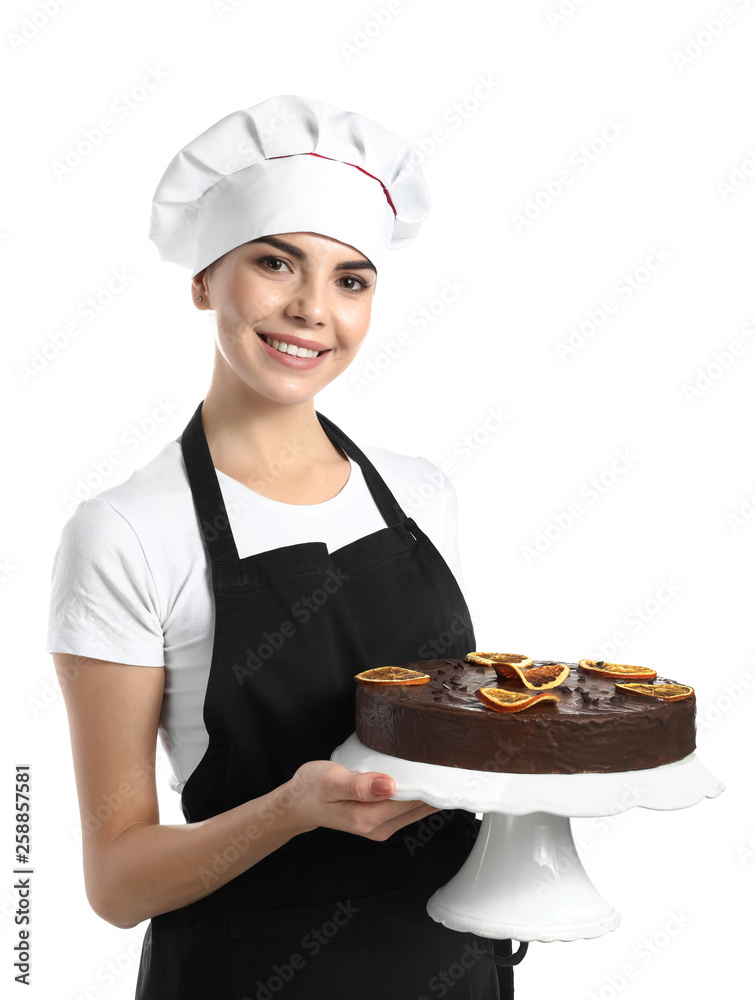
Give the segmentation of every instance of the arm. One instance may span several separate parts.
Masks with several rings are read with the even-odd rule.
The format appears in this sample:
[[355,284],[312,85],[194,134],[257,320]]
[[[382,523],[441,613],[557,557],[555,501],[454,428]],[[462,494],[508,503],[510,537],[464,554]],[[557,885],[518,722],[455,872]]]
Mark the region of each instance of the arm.
[[[148,918],[191,903],[210,894],[298,834],[322,825],[378,840],[436,810],[424,803],[388,801],[396,789],[392,777],[374,772],[359,774],[327,760],[305,763],[290,780],[269,793],[204,821],[179,825],[160,825],[154,772],[156,740],[164,688],[164,669],[134,666],[61,653],[52,654],[64,694],[68,714],[78,796],[82,820],[84,873],[87,896],[94,911],[119,928],[129,928]],[[220,872],[213,870],[213,857],[231,845],[237,848],[239,855]]]

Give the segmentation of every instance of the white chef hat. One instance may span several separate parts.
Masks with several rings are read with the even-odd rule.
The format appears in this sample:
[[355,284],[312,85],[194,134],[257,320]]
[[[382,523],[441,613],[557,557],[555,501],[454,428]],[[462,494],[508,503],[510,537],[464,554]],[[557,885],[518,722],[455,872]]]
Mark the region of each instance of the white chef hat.
[[411,144],[367,118],[302,96],[279,96],[226,116],[187,144],[170,162],[154,193],[149,236],[157,247],[161,258],[191,269],[192,276],[227,252],[257,237],[289,232],[314,232],[353,246],[379,268],[384,252],[410,243],[430,209],[429,194]]

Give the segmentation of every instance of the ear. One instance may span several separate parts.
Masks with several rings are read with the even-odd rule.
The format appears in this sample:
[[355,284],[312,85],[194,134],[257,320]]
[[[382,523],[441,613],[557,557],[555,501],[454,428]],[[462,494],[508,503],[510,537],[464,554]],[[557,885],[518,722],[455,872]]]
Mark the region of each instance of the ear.
[[192,278],[191,285],[193,305],[199,310],[208,310],[212,308],[210,300],[208,287],[205,278],[207,267]]

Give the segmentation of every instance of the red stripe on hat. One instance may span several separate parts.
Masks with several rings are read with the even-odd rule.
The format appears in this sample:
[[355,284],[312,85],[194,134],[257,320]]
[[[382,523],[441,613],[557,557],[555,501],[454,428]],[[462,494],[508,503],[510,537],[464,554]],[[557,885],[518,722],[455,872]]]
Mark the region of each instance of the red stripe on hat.
[[[376,181],[381,185],[387,200],[393,212],[396,217],[397,212],[387,189],[380,179],[376,177],[358,165],[348,163],[347,165],[351,165]],[[309,152],[305,154],[283,154],[282,156],[268,157],[267,159],[285,158],[294,155],[310,155],[331,160],[335,162],[342,162],[346,163],[348,161],[338,161],[333,158],[323,156],[314,152]]]

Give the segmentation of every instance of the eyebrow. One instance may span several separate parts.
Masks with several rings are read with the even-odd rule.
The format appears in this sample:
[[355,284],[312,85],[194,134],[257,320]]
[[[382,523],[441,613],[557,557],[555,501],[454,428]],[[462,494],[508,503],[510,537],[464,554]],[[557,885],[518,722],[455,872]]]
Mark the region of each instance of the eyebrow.
[[[301,260],[307,259],[306,253],[299,248],[291,244],[272,236],[262,237],[247,242],[251,244],[262,243],[266,243]],[[377,275],[376,267],[367,259],[342,262],[336,265],[336,270],[370,269]]]

